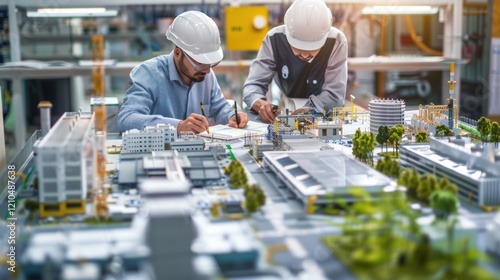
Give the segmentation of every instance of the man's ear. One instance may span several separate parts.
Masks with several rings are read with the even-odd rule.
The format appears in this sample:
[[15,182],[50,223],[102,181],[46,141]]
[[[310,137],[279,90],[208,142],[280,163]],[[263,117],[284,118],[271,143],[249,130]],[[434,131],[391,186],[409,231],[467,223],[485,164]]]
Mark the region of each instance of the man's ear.
[[175,47],[174,50],[174,55],[176,58],[180,58],[181,54],[182,54],[182,50],[178,47]]

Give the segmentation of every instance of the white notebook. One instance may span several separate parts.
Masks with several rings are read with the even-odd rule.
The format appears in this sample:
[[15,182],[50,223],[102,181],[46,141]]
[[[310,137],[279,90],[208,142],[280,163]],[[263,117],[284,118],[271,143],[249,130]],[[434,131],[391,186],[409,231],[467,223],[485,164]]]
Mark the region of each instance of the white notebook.
[[253,121],[249,121],[246,127],[242,128],[234,128],[227,125],[216,125],[210,127],[210,133],[204,132],[199,134],[200,136],[208,138],[212,138],[222,140],[230,140],[242,138],[248,136],[265,135],[268,131],[268,124]]

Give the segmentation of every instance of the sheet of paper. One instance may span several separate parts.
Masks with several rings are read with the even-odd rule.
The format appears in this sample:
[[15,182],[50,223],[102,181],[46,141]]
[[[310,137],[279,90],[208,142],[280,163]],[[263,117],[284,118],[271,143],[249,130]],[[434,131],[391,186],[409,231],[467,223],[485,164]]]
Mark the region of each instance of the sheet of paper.
[[246,127],[242,128],[234,128],[227,125],[216,125],[210,127],[210,134],[206,132],[198,134],[203,137],[210,138],[226,140],[230,140],[234,139],[243,138],[247,136],[263,135],[267,133],[268,124],[253,121],[249,121]]

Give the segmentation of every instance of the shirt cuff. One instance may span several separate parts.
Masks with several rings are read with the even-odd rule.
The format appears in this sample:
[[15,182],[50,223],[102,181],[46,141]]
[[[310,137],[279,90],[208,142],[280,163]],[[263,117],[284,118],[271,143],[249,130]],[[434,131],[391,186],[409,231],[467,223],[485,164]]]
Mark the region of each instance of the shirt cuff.
[[324,109],[322,105],[323,105],[322,103],[316,96],[312,95],[311,97],[310,95],[309,101],[305,105],[313,108],[317,111],[315,112],[323,112]]

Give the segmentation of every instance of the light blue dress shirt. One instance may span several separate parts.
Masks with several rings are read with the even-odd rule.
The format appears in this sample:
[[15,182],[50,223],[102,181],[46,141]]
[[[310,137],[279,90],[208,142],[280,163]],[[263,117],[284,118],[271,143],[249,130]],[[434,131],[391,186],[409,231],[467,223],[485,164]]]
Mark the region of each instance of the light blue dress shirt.
[[227,124],[234,113],[233,109],[229,103],[225,100],[213,71],[206,75],[204,81],[197,83],[193,82],[189,87],[182,82],[175,66],[172,53],[165,55],[161,55],[146,61],[135,67],[130,74],[130,88],[125,92],[124,101],[118,115],[118,128],[120,132],[132,129],[141,129],[145,126],[160,124],[170,124],[176,127],[180,121],[184,120],[192,113],[201,114],[200,103],[203,103],[205,112],[210,124]]

